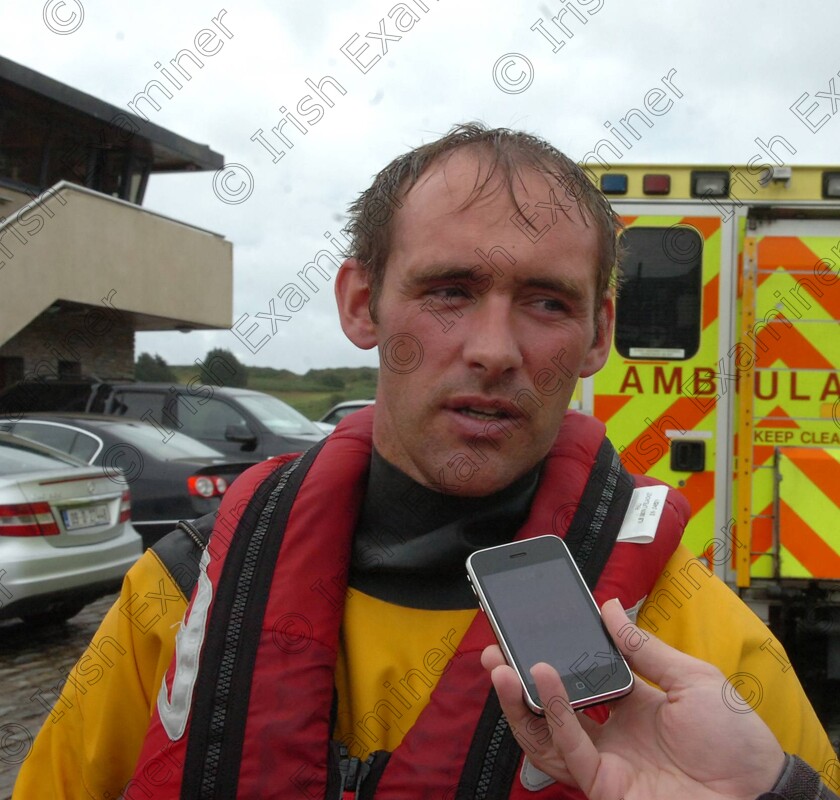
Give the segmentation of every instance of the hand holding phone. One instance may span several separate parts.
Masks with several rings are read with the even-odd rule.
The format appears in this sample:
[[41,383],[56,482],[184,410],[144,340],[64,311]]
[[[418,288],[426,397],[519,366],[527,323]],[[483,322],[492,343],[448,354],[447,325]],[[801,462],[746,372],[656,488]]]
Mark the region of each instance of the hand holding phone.
[[611,640],[602,622],[598,608],[567,547],[559,537],[548,535],[476,551],[467,560],[468,576],[508,663],[516,672],[522,685],[526,706],[536,714],[543,714],[539,693],[530,672],[535,663],[545,662],[554,667],[561,676],[571,707],[576,709],[618,698],[628,693],[633,688],[633,675],[623,657]]
[[718,668],[678,651],[631,623],[617,599],[602,605],[603,621],[639,676],[648,679],[637,683],[632,694],[615,706],[606,722],[599,724],[570,710],[563,700],[566,693],[557,673],[544,664],[534,671],[543,698],[551,698],[546,717],[535,717],[524,705],[518,679],[495,644],[485,648],[481,663],[491,674],[504,713],[531,765],[542,772],[528,775],[539,786],[547,785],[544,777],[581,790],[591,800],[614,800],[618,797],[640,800],[666,800],[703,797],[707,800],[765,797],[786,764],[785,755],[775,736],[756,713],[739,713],[730,706],[733,688]]

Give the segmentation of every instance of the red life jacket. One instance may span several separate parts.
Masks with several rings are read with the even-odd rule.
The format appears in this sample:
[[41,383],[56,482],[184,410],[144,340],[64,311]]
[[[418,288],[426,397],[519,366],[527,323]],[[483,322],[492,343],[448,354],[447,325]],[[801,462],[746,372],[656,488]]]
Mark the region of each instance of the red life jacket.
[[[167,673],[132,781],[124,789],[124,798],[316,798],[373,797],[413,800],[534,796],[513,776],[521,758],[478,657],[495,638],[483,614],[478,614],[441,677],[426,708],[393,753],[377,760],[357,794],[342,794],[339,745],[331,740],[334,721],[334,678],[352,538],[364,494],[370,457],[373,409],[347,417],[327,440],[300,484],[282,535],[277,535],[281,492],[294,489],[295,473],[285,472],[279,489],[269,477],[287,457],[260,463],[241,476],[226,494],[209,545],[202,558],[204,569],[176,642],[176,655]],[[565,537],[573,508],[579,504],[604,437],[604,425],[593,418],[569,412],[545,463],[529,516],[516,538],[526,538],[552,532]],[[616,543],[593,593],[598,604],[617,596],[626,609],[637,605],[650,591],[679,542],[689,511],[683,496],[670,491],[654,541],[649,544]],[[541,798],[583,798],[581,793],[556,784],[541,791]],[[504,737],[507,745],[507,766],[494,759]],[[263,544],[258,556],[244,548],[249,538]],[[262,581],[269,592],[247,592]],[[635,477],[636,486],[657,483],[650,479]],[[596,707],[591,714],[603,721],[607,712]]]

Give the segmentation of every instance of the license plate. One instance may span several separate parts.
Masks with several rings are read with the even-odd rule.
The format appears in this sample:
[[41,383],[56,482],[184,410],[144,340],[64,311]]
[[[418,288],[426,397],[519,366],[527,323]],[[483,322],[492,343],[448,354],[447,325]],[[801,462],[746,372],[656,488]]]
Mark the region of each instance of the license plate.
[[107,503],[88,507],[68,509],[63,509],[61,513],[66,531],[74,531],[110,523],[110,515]]

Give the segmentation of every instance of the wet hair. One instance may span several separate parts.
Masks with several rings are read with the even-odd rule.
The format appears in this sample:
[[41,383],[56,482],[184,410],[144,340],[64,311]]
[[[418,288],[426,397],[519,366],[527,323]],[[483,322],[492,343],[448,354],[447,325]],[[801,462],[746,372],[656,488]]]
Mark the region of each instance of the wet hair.
[[546,141],[534,135],[504,128],[489,128],[478,122],[458,124],[442,137],[397,157],[375,176],[373,183],[349,206],[349,222],[345,229],[351,239],[346,255],[358,259],[367,271],[371,291],[370,306],[374,319],[391,245],[394,212],[403,206],[401,201],[434,162],[463,148],[475,148],[490,155],[490,162],[483,179],[478,176],[472,193],[465,203],[465,208],[481,195],[499,170],[516,211],[523,213],[514,195],[514,184],[521,181],[521,169],[530,169],[542,174],[550,188],[561,187],[567,199],[575,202],[587,226],[593,224],[597,232],[598,259],[596,277],[596,298],[601,298],[617,285],[618,235],[623,226],[606,199],[577,164]]

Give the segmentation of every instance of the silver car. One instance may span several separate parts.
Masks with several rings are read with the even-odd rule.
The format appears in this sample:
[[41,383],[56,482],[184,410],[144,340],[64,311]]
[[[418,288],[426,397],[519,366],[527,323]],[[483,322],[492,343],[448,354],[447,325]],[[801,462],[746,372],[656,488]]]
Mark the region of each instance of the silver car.
[[30,623],[60,622],[72,617],[88,603],[119,588],[124,574],[142,553],[141,539],[130,523],[130,497],[127,482],[122,475],[87,466],[69,456],[7,434],[0,434],[0,619],[19,617]]
[[334,406],[315,423],[324,433],[329,434],[345,416],[373,404],[376,401],[372,400],[351,400],[338,403]]

